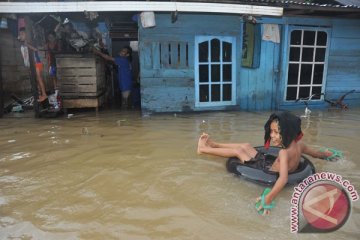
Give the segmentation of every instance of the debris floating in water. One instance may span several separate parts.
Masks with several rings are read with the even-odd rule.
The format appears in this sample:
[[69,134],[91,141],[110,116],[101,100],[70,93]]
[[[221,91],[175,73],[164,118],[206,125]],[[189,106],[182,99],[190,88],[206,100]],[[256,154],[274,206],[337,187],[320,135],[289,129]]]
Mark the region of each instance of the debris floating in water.
[[116,122],[118,126],[121,126],[122,122],[126,122],[126,119],[121,119],[123,120],[117,120]]
[[88,135],[89,133],[89,131],[87,127],[83,127],[82,130],[82,134],[84,135]]

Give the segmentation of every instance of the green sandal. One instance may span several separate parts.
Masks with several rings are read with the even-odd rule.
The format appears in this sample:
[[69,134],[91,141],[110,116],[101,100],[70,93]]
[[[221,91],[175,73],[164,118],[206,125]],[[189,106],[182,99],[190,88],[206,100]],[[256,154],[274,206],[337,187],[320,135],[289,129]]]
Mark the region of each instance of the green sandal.
[[320,152],[325,152],[327,150],[333,153],[332,154],[332,155],[328,157],[324,157],[323,159],[327,161],[336,161],[343,158],[343,152],[332,148],[324,148],[320,149]]
[[[266,188],[263,192],[261,196],[261,199],[256,202],[255,207],[257,211],[260,215],[264,215],[265,208],[266,209],[273,209],[275,206],[275,201],[272,201],[268,206],[265,202],[265,197],[271,190],[270,188]],[[261,204],[262,208],[260,210],[259,208]]]

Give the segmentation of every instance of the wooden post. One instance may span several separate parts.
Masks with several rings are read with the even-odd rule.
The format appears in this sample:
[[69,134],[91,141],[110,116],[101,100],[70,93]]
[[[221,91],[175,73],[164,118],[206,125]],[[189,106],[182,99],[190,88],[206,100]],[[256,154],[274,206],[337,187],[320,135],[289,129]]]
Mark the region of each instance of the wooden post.
[[[31,89],[33,93],[34,101],[34,108],[35,118],[39,118],[40,116],[40,108],[38,101],[39,95],[38,90],[38,86],[36,76],[36,72],[34,58],[34,52],[29,48],[28,47],[30,66],[30,77]],[[31,27],[31,22],[29,17],[27,16],[25,17],[26,35],[30,44],[32,44],[32,40]]]

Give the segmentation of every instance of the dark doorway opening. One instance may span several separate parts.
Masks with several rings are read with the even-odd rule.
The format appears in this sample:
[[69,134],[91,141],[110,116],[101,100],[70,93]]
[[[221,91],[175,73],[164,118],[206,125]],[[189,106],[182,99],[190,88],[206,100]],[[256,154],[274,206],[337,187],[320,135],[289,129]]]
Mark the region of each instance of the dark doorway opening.
[[129,12],[127,13],[123,13],[110,17],[111,21],[109,32],[109,36],[111,40],[112,51],[110,54],[115,57],[119,55],[120,51],[125,47],[131,49],[131,57],[129,58],[131,67],[132,77],[132,87],[128,106],[123,106],[121,92],[119,84],[119,71],[122,71],[115,65],[112,66],[112,74],[111,78],[112,90],[111,95],[113,100],[112,102],[115,107],[125,107],[133,109],[141,109],[140,90],[140,72],[139,65],[138,42],[138,35],[137,14],[135,13]]

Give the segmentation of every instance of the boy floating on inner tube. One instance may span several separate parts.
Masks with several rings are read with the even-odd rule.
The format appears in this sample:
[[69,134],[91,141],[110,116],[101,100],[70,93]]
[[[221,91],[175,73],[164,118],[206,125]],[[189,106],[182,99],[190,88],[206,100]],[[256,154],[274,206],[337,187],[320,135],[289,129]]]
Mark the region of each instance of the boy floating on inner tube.
[[[268,190],[262,197],[258,198],[256,206],[258,211],[264,214],[269,214],[270,210],[273,206],[273,201],[287,183],[288,179],[288,174],[296,170],[299,164],[302,154],[306,154],[315,158],[319,158],[329,160],[334,160],[336,154],[332,149],[328,149],[319,151],[311,148],[304,144],[300,139],[302,138],[303,134],[301,130],[301,119],[298,117],[287,111],[277,112],[272,114],[264,126],[265,132],[264,141],[265,139],[265,147],[268,148],[271,141],[274,146],[283,148],[279,152],[278,156],[269,170],[276,172],[279,172],[279,177],[271,190]],[[204,133],[199,137],[197,153],[200,154],[207,154],[224,157],[236,157],[243,162],[260,160],[264,158],[263,154],[259,152],[248,143],[218,143],[211,140],[208,134]]]

